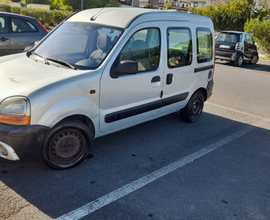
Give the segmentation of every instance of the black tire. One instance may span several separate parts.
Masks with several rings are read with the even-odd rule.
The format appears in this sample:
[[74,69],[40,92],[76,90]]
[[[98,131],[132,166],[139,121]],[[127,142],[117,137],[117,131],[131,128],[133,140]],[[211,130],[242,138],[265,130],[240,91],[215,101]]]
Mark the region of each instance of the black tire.
[[258,62],[259,58],[258,54],[253,54],[250,61],[251,64],[256,64]]
[[78,120],[67,120],[62,122],[55,126],[49,134],[42,148],[41,153],[41,157],[45,164],[55,169],[65,169],[73,167],[81,163],[86,157],[89,153],[93,144],[93,138],[90,129],[82,122]]
[[180,111],[181,118],[186,122],[191,122],[191,123],[195,122],[199,119],[203,109],[204,105],[204,96],[201,92],[197,92],[193,94],[186,106],[182,109]]
[[243,63],[243,56],[241,55],[234,61],[234,65],[240,67]]

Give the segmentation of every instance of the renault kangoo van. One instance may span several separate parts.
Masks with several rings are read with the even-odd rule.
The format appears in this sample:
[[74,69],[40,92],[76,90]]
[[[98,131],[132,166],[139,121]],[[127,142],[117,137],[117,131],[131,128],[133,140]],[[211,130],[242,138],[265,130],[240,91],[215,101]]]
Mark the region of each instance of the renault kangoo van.
[[16,160],[32,155],[40,156],[46,164],[55,169],[63,169],[72,167],[83,161],[89,153],[93,144],[93,139],[128,127],[178,111],[185,122],[196,122],[202,114],[204,103],[212,94],[214,65],[214,31],[213,24],[210,18],[193,14],[134,8],[102,8],[81,11],[64,21],[49,34],[26,53],[1,57],[0,62],[0,156],[5,159]]

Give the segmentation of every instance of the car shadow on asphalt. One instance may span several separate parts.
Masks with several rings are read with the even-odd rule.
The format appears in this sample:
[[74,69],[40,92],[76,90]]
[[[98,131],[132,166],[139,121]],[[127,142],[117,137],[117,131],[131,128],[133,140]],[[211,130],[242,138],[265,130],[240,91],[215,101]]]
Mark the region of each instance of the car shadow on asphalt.
[[[180,159],[221,140],[251,125],[243,123],[226,118],[204,112],[199,120],[195,123],[184,123],[176,113],[151,121],[96,139],[92,153],[94,157],[85,161],[80,165],[74,168],[62,171],[49,169],[38,159],[33,159],[18,161],[8,161],[0,158],[0,181],[38,209],[51,218],[56,218],[88,203],[95,200],[108,193]],[[4,217],[8,214],[2,212],[8,212],[15,209],[14,202],[7,200],[0,203],[5,208],[0,208],[0,217]],[[254,127],[258,132],[262,133],[266,136],[270,136],[270,131],[259,127]],[[0,200],[4,200],[5,192],[1,192]],[[165,207],[162,204],[161,210]]]
[[232,67],[245,69],[258,71],[269,72],[270,75],[270,61],[262,61],[256,64],[252,64],[244,62],[241,66],[241,67],[234,66],[233,62],[225,61],[216,60],[215,62],[216,64],[220,64],[225,66],[229,66]]

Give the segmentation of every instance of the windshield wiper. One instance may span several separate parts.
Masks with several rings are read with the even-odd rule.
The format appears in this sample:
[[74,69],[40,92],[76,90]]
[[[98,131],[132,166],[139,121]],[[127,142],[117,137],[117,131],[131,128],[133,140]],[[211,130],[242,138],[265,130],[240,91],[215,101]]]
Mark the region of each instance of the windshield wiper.
[[65,66],[70,68],[74,70],[78,69],[69,63],[65,61],[60,60],[51,58],[47,58],[47,60],[52,61],[56,63],[58,63]]
[[45,64],[50,65],[48,61],[48,59],[37,53],[32,51],[30,55],[35,55],[43,59],[44,59]]

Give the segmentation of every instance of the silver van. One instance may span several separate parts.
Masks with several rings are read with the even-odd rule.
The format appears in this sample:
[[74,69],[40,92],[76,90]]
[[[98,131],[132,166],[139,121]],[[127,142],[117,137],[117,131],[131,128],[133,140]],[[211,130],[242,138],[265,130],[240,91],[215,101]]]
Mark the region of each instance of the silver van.
[[193,122],[198,120],[202,112],[204,103],[212,95],[214,64],[214,31],[213,24],[210,18],[191,14],[134,8],[103,8],[82,11],[72,16],[62,23],[33,48],[26,53],[0,57],[0,156],[5,159],[16,160],[32,155],[40,156],[46,164],[55,169],[63,169],[72,167],[82,162],[89,153],[93,144],[93,139],[128,127],[178,111],[184,121]]

